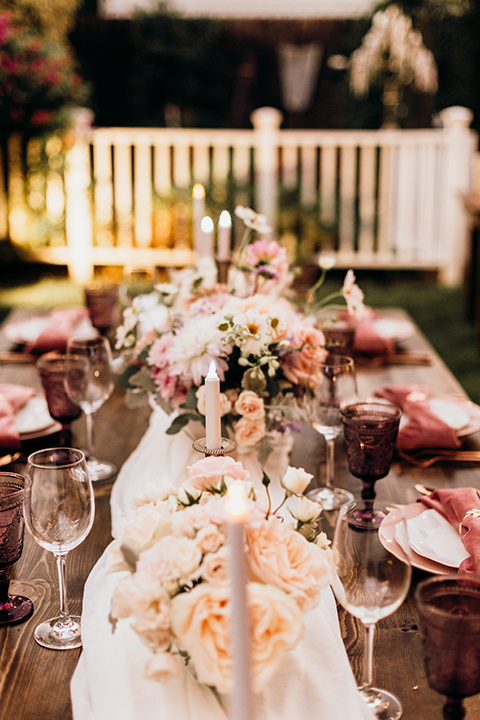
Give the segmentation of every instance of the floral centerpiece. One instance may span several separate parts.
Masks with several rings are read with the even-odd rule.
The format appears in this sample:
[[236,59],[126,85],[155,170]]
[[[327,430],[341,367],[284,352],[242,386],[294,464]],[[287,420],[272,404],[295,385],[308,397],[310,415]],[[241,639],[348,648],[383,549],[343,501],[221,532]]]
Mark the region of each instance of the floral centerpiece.
[[[152,680],[165,681],[180,672],[183,665],[191,661],[198,680],[223,694],[231,691],[230,619],[231,595],[226,505],[228,489],[234,484],[243,486],[246,499],[245,549],[248,572],[247,591],[251,628],[252,675],[255,689],[259,690],[273,674],[302,636],[304,615],[318,604],[321,589],[330,582],[332,575],[331,551],[326,536],[315,529],[320,507],[301,495],[313,477],[300,468],[289,467],[282,481],[285,497],[280,507],[272,510],[268,489],[269,479],[263,476],[264,493],[255,491],[242,464],[227,456],[203,458],[189,467],[188,480],[175,491],[152,483],[135,500],[135,517],[125,526],[122,536],[112,544],[109,559],[109,571],[130,571],[118,582],[112,598],[111,617],[113,622],[128,618],[133,629],[153,652],[143,673]],[[293,501],[295,505],[281,518],[279,508]]]
[[[122,352],[121,382],[136,397],[141,392],[154,393],[158,402],[167,412],[175,414],[168,433],[173,434],[185,428],[191,420],[205,423],[204,379],[213,360],[221,383],[222,435],[232,437],[241,448],[254,448],[266,457],[279,433],[297,429],[302,417],[298,402],[304,385],[318,381],[311,369],[326,355],[325,339],[314,314],[305,311],[288,292],[294,276],[287,259],[286,252],[276,241],[256,237],[257,232],[267,233],[266,219],[245,208],[237,208],[237,214],[245,221],[246,231],[227,285],[216,284],[194,269],[181,273],[173,284],[159,284],[152,294],[138,298],[124,311],[123,324],[118,328],[116,348]],[[328,299],[340,296],[346,309],[355,315],[363,308],[363,295],[356,284],[353,272],[349,270],[342,289]]]

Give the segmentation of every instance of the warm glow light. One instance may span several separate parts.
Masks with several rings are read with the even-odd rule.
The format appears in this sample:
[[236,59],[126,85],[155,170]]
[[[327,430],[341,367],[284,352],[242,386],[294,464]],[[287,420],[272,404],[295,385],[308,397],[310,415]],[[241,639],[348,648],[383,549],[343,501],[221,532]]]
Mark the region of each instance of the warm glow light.
[[193,185],[192,194],[193,198],[198,199],[203,199],[205,196],[205,191],[204,186],[199,183],[197,183]]
[[226,210],[223,210],[220,215],[218,225],[223,228],[230,228],[232,224],[231,219],[230,213]]
[[230,517],[235,520],[241,520],[246,517],[247,509],[247,504],[246,500],[245,487],[243,481],[237,481],[230,486],[227,493],[226,510]]
[[207,233],[213,233],[214,229],[214,227],[213,220],[208,216],[204,216],[201,221],[201,228],[202,232]]

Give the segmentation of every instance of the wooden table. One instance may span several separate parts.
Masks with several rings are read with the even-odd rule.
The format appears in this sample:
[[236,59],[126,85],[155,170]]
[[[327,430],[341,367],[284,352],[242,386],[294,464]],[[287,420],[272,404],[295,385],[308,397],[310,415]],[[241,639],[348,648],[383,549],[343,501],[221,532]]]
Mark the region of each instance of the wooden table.
[[[69,691],[71,678],[81,651],[58,652],[42,648],[33,640],[33,630],[38,622],[56,614],[59,607],[57,578],[52,554],[40,549],[27,534],[22,558],[17,564],[16,579],[12,584],[15,591],[24,593],[32,599],[35,609],[33,617],[19,625],[0,629],[0,720],[68,720],[72,717]],[[394,691],[404,706],[404,720],[439,720],[442,716],[443,699],[427,687],[413,593],[406,600],[394,614],[378,623],[375,650],[375,685]],[[406,350],[431,352],[432,365],[358,367],[359,394],[365,398],[377,388],[388,384],[425,383],[436,394],[462,393],[462,389],[423,337],[418,333],[401,344]],[[418,496],[413,486],[416,481],[439,488],[458,487],[467,485],[480,487],[480,464],[440,464],[423,470],[395,460],[388,477],[377,484],[378,502],[414,502]],[[124,406],[122,393],[118,390],[97,413],[97,453],[121,466],[140,440],[148,424],[149,411],[145,409],[129,410]],[[111,482],[95,487],[96,517],[93,529],[84,543],[69,554],[67,562],[67,584],[71,610],[80,612],[84,583],[93,565],[111,539],[109,498]],[[324,458],[324,440],[309,427],[305,427],[296,441],[291,460],[291,465],[304,467],[321,483],[320,473]],[[341,629],[354,672],[361,679],[363,652],[363,633],[361,624],[340,608]],[[0,364],[0,382],[12,382],[41,387],[34,365]],[[341,440],[336,452],[337,484],[351,490],[359,497],[360,483],[349,475]],[[466,701],[467,718],[480,717],[480,695]],[[84,438],[84,421],[81,417],[73,426],[75,440],[80,447]],[[480,432],[467,439],[467,446],[480,449]],[[325,528],[331,534],[335,518],[333,514],[325,514]],[[412,590],[426,574],[414,568]],[[52,446],[56,438],[52,436],[31,443]],[[0,331],[0,351],[10,347]],[[25,468],[21,462],[7,468],[20,472]]]

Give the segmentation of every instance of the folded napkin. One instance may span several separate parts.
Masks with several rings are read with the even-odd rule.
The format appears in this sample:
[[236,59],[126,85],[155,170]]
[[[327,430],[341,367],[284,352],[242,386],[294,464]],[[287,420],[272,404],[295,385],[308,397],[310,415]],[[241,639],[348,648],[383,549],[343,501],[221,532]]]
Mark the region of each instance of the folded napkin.
[[36,392],[31,388],[10,384],[0,384],[0,449],[16,449],[20,448],[20,437],[15,425],[15,415]]
[[35,340],[29,343],[25,347],[25,352],[40,354],[51,351],[65,352],[68,339],[72,334],[74,330],[80,322],[88,317],[88,311],[84,308],[62,308],[51,312],[49,316],[48,324]]
[[407,451],[422,448],[440,448],[457,449],[462,445],[456,431],[430,410],[428,402],[428,389],[422,386],[414,385],[395,387],[385,387],[376,392],[375,395],[385,399],[401,408],[408,421],[405,425],[401,426],[398,435],[396,445],[398,449]]
[[392,338],[386,338],[381,336],[375,328],[375,321],[379,316],[377,312],[371,308],[366,307],[360,320],[358,320],[355,327],[354,348],[356,352],[368,355],[382,355],[394,351],[394,342]]
[[470,553],[470,557],[463,560],[459,567],[459,572],[476,573],[480,571],[480,490],[470,487],[434,491],[428,496],[423,497],[418,500],[429,508],[433,508],[449,521],[459,531],[465,549]]

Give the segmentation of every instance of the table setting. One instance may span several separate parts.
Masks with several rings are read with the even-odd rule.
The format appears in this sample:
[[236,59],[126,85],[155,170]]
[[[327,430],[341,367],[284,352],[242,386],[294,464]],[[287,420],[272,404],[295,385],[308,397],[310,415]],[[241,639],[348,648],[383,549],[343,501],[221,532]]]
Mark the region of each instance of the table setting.
[[[15,436],[1,447],[10,467],[22,471],[26,460],[16,456],[31,432],[47,449],[52,426],[62,440],[53,453],[73,452],[80,436],[91,487],[82,528],[63,548],[86,557],[82,585],[66,583],[57,557],[62,617],[70,617],[70,592],[80,604],[81,638],[67,656],[69,698],[61,700],[72,720],[159,718],[239,720],[285,718],[315,709],[323,718],[414,719],[418,700],[440,710],[442,701],[418,675],[424,673],[420,635],[402,637],[415,644],[417,661],[403,664],[400,637],[388,643],[383,629],[417,614],[409,579],[419,572],[441,578],[475,576],[480,499],[475,485],[480,409],[468,401],[404,313],[379,312],[367,307],[353,272],[348,270],[339,291],[322,298],[321,289],[326,269],[319,259],[320,281],[303,296],[294,291],[292,270],[279,244],[266,238],[265,221],[243,207],[240,212],[246,228],[235,262],[219,284],[209,257],[130,298],[115,333],[93,321],[84,307],[57,351],[37,354],[32,337],[19,345],[6,324],[2,351],[28,357],[28,363],[1,363],[5,378],[29,377],[30,381],[0,384],[0,418]],[[350,599],[345,565],[337,566],[333,558],[344,557],[340,516],[345,516],[349,534],[367,544],[364,557],[389,558],[404,576],[391,598],[366,616],[360,608],[361,589],[379,581],[371,568],[364,575],[358,558],[351,567],[360,595]],[[41,615],[53,622],[58,616],[59,592],[53,583],[48,613],[35,591],[30,593],[35,611],[19,641],[34,658]],[[182,561],[193,563],[187,575],[169,576],[159,596],[153,595],[151,572],[163,573],[178,542]],[[342,334],[328,333],[347,312],[354,329],[350,363],[343,363]],[[103,478],[95,476],[97,448],[116,465]],[[222,617],[212,644],[195,624]],[[105,414],[95,428],[100,441],[93,445],[88,424],[99,407]],[[311,568],[300,572],[303,591],[296,590],[293,559]],[[341,392],[341,365],[351,367],[352,385]],[[348,409],[359,408],[358,429],[350,435]],[[365,452],[365,412],[376,408],[378,417],[368,419],[369,450]],[[102,364],[95,364],[92,343],[107,350]],[[265,565],[257,566],[261,534],[265,532]],[[337,491],[344,500],[329,507],[326,492]],[[251,622],[254,646],[245,643],[245,622]],[[429,494],[417,498],[414,482],[423,481]],[[314,577],[308,602],[302,599],[307,577]],[[229,601],[235,609],[230,631],[225,619]],[[235,506],[235,486],[241,484],[244,493]],[[25,471],[31,476],[36,465],[33,454]],[[209,549],[192,546],[204,535]],[[271,631],[258,639],[266,617]],[[365,625],[365,642],[352,628]],[[435,467],[421,465],[435,452]],[[386,428],[387,407],[395,423]],[[271,574],[279,566],[288,579]],[[191,516],[195,530],[185,529]],[[90,360],[81,361],[82,346]]]

